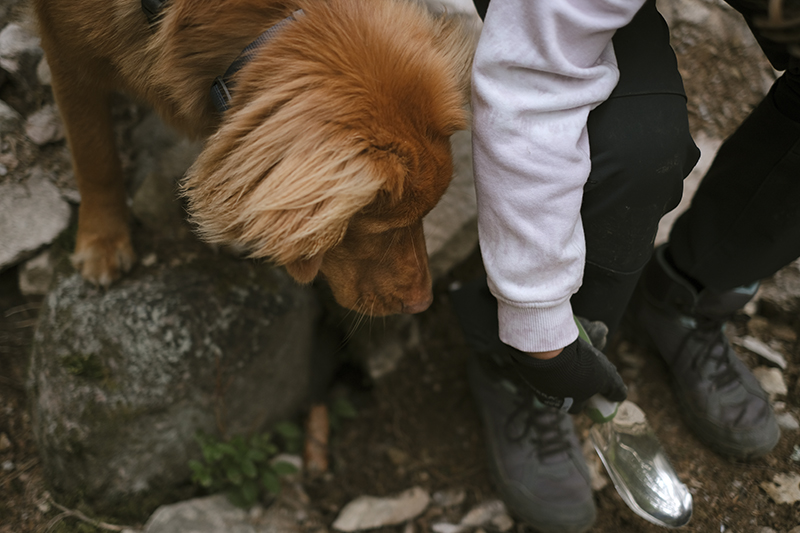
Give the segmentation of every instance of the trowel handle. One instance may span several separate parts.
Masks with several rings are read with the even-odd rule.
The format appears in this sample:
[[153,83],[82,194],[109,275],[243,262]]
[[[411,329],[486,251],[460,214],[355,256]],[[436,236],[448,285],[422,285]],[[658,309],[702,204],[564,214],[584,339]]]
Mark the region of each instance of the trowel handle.
[[590,419],[596,423],[605,423],[610,421],[616,416],[619,405],[619,403],[611,401],[599,394],[594,394],[587,402],[585,410]]
[[[597,423],[606,423],[613,419],[616,415],[619,404],[611,401],[599,394],[594,394],[587,402],[585,410],[590,419]],[[574,320],[579,332],[579,337],[583,340],[591,345],[591,341],[582,325],[578,319],[574,316]]]

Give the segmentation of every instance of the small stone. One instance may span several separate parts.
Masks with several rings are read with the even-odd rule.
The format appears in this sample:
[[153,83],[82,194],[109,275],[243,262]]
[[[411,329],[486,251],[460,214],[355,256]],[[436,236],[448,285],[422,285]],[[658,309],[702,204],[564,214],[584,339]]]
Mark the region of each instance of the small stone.
[[7,460],[2,463],[2,469],[5,471],[13,471],[16,467],[16,466],[13,461],[9,460]]
[[0,433],[0,452],[2,452],[6,451],[10,449],[12,445],[6,433]]
[[790,431],[796,431],[800,428],[800,424],[796,418],[792,414],[787,412],[787,413],[776,414],[776,419],[778,424],[782,429]]
[[54,269],[50,252],[51,251],[47,250],[23,264],[18,273],[18,279],[20,292],[24,295],[42,295],[46,294],[52,280]]
[[507,514],[506,508],[503,502],[499,500],[490,500],[479,505],[471,510],[462,518],[461,523],[462,526],[476,527],[489,524],[495,517],[501,514]]
[[767,493],[772,500],[780,504],[790,504],[800,501],[800,476],[796,473],[781,473],[774,476],[772,482],[763,482],[759,484]]
[[40,84],[44,86],[49,86],[52,84],[52,80],[51,71],[48,63],[46,57],[43,56],[39,62],[37,66],[36,74]]
[[39,146],[65,139],[63,124],[57,109],[54,105],[46,105],[28,117],[25,128],[25,132],[29,139]]
[[491,520],[491,524],[495,526],[496,529],[502,533],[509,531],[514,527],[514,520],[507,514],[503,513],[496,516]]
[[303,460],[301,456],[296,454],[282,453],[272,458],[270,462],[272,465],[283,462],[283,463],[287,463],[295,467],[298,471],[302,471],[304,466]]
[[157,257],[155,253],[151,253],[142,258],[140,262],[142,266],[146,267],[150,267],[156,264],[157,262]]
[[392,463],[394,465],[398,467],[408,464],[410,460],[410,458],[407,453],[402,450],[398,448],[392,447],[386,448],[386,454]]
[[430,496],[425,490],[419,487],[414,487],[394,497],[382,498],[363,496],[352,501],[345,506],[333,524],[334,529],[348,532],[402,524],[419,516],[427,507],[430,501]]
[[459,533],[465,529],[464,526],[459,525],[445,522],[441,522],[432,525],[432,530],[436,533]]
[[52,184],[42,172],[34,170],[33,176],[21,184],[11,183],[0,184],[0,259],[0,269],[14,264],[29,257],[43,246],[52,242],[68,225],[71,214],[69,206],[62,198],[56,186]]
[[792,461],[800,463],[800,445],[794,445],[792,453],[790,456],[790,458]]
[[780,395],[786,395],[788,390],[782,374],[777,368],[757,367],[753,369],[753,373],[764,390],[769,394],[770,398]]
[[462,504],[466,497],[466,491],[463,489],[451,489],[447,490],[437,491],[432,497],[434,503],[441,507],[451,507]]
[[751,336],[746,336],[734,342],[735,343],[760,356],[769,362],[778,367],[785,370],[787,366],[787,362],[783,355],[778,352],[763,342]]
[[30,56],[38,58],[42,53],[40,46],[40,39],[32,32],[21,25],[14,23],[9,23],[0,33],[0,67],[13,74],[18,74]]

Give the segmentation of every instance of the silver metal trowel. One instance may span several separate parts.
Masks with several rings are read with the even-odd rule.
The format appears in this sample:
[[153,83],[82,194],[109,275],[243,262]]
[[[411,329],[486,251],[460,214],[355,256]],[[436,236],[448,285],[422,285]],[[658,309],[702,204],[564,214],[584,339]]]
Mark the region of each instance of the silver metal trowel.
[[[594,395],[588,402],[586,413],[595,423],[590,430],[590,438],[618,493],[631,510],[646,520],[663,527],[676,528],[687,524],[691,518],[693,507],[692,497],[687,488],[678,478],[659,441],[648,423],[644,413],[635,403],[626,400],[620,404],[610,401],[599,395]],[[576,320],[582,338],[587,342],[591,342],[581,324]]]

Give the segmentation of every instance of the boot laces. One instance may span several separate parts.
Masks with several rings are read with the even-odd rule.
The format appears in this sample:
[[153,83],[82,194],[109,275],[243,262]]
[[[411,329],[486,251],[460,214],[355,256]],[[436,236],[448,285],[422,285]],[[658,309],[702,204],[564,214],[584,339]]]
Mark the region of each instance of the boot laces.
[[[517,393],[514,402],[514,409],[507,418],[505,429],[507,439],[512,442],[519,442],[526,438],[530,441],[540,460],[568,451],[570,447],[569,432],[561,422],[565,414],[553,408],[539,404],[535,399],[534,393],[526,388]],[[522,424],[516,424],[519,419]]]
[[698,318],[696,327],[686,334],[678,348],[677,355],[683,352],[689,342],[698,344],[703,347],[692,355],[691,369],[701,372],[708,368],[709,363],[713,364],[711,372],[707,376],[715,386],[719,390],[738,380],[739,376],[729,358],[729,343],[724,333],[723,322],[716,320]]

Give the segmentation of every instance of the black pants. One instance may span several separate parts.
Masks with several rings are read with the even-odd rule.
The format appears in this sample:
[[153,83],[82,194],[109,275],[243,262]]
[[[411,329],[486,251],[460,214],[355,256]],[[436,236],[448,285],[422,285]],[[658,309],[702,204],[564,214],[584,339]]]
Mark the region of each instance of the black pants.
[[766,40],[753,25],[755,13],[738,0],[726,0],[740,11],[750,26],[763,50],[774,67],[785,72],[773,85],[766,97],[721,148],[693,198],[691,208],[677,220],[670,234],[670,252],[676,264],[682,271],[702,285],[719,290],[726,290],[768,277],[800,255],[800,60],[789,55],[785,45]]
[[[652,249],[660,218],[679,203],[683,182],[700,155],[689,134],[685,95],[664,19],[656,12],[654,0],[649,0],[628,26],[617,31],[613,40],[621,78],[611,97],[589,115],[588,127],[591,151],[592,170],[587,183],[581,212],[586,238],[587,257],[582,288],[571,299],[576,314],[605,322],[615,330]],[[800,255],[800,69],[797,61],[787,55],[784,47],[757,37],[775,67],[787,70],[760,105],[723,146],[699,188],[688,211],[679,218],[670,235],[670,251],[678,267],[701,284],[721,290],[746,284],[770,275]],[[475,0],[480,14],[484,15],[488,0]],[[751,22],[754,14],[743,11],[746,19]]]

